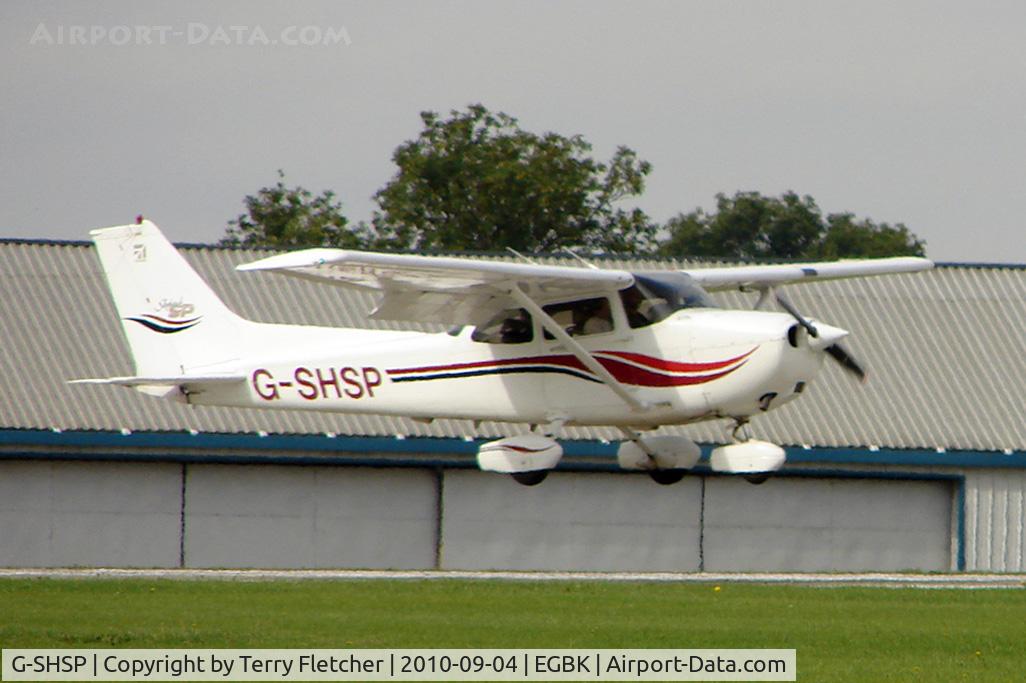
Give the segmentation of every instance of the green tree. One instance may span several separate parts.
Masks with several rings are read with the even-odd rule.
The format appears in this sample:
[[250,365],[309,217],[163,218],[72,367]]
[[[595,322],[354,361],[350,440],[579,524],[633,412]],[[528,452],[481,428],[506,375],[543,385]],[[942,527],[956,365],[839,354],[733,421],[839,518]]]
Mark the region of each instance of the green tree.
[[851,213],[833,214],[824,219],[821,211],[812,198],[788,192],[777,198],[764,196],[756,192],[738,192],[732,198],[718,193],[716,213],[709,214],[700,209],[674,217],[665,226],[668,236],[659,247],[664,255],[737,258],[744,259],[831,259],[851,257],[874,257],[898,255],[924,255],[925,245],[903,225],[877,224],[868,219],[858,220]]
[[282,249],[319,246],[345,248],[361,248],[368,244],[370,236],[366,227],[359,223],[355,228],[348,226],[348,219],[343,215],[341,202],[336,202],[334,192],[326,191],[316,197],[309,191],[299,186],[286,187],[284,171],[278,169],[278,182],[274,186],[261,188],[256,194],[247,196],[244,201],[247,211],[229,222],[226,232],[219,244],[227,246],[265,247]]
[[892,226],[886,223],[877,224],[868,219],[856,219],[851,213],[829,214],[825,233],[810,256],[826,259],[864,257],[870,258],[899,255],[925,256],[925,242],[912,234],[904,224],[898,223]]
[[572,247],[601,251],[634,252],[654,248],[656,227],[640,209],[623,209],[616,205],[623,199],[640,194],[651,166],[626,147],[620,147],[608,163],[599,163],[589,156],[592,147],[580,136],[565,137],[554,133],[536,134],[520,129],[516,119],[504,113],[492,113],[479,103],[462,112],[453,110],[447,120],[432,112],[421,112],[424,128],[418,137],[399,146],[392,157],[398,169],[394,177],[374,196],[381,210],[373,218],[381,243],[392,248],[495,251],[506,247],[533,252]]

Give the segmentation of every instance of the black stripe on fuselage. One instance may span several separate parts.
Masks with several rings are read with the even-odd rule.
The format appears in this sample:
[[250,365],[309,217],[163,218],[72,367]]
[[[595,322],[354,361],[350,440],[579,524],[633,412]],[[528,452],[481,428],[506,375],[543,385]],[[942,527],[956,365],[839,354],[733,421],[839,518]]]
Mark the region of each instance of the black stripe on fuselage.
[[394,382],[406,382],[486,376],[490,375],[551,373],[568,375],[591,382],[601,384],[602,381],[592,376],[572,369],[550,366],[534,366],[530,367],[505,367],[474,370],[437,373],[398,377],[389,377]]

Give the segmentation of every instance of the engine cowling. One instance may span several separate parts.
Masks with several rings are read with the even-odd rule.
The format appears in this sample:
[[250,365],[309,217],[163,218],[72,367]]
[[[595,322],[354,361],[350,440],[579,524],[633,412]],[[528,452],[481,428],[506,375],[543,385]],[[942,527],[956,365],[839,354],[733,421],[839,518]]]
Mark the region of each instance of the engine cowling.
[[557,465],[563,454],[562,446],[551,438],[536,434],[527,434],[500,439],[480,445],[477,457],[478,466],[483,470],[511,474],[551,470]]
[[[617,455],[618,462],[621,468],[631,470],[679,469],[684,470],[693,468],[701,456],[701,450],[697,443],[684,437],[668,435],[640,437],[645,449],[633,441],[624,441],[619,447]],[[653,459],[646,453],[646,449],[653,454]]]
[[755,474],[775,472],[784,465],[786,458],[785,450],[778,445],[756,439],[743,442],[717,447],[711,452],[710,465],[712,470],[718,472],[741,474]]

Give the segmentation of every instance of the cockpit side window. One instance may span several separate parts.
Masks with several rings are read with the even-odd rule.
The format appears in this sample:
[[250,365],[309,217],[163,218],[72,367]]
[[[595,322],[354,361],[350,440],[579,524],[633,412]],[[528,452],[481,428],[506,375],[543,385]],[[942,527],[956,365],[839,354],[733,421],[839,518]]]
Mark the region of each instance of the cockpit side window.
[[653,309],[654,302],[643,294],[639,287],[635,284],[628,288],[620,291],[620,295],[628,322],[631,328],[641,328],[656,322]]
[[[609,299],[605,297],[597,297],[547,305],[542,309],[571,336],[581,336],[597,334],[612,331],[614,324]],[[554,339],[553,335],[546,330],[543,335],[549,340]]]
[[471,335],[472,341],[495,344],[516,344],[532,342],[534,335],[532,318],[524,308],[515,308],[502,310],[484,325],[475,329]]

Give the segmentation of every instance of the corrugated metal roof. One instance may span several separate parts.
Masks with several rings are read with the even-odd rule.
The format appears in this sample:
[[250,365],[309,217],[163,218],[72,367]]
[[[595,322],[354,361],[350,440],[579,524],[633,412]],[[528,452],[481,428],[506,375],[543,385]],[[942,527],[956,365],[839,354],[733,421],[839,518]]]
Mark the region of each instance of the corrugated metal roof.
[[[845,345],[871,370],[867,385],[858,385],[831,363],[801,399],[752,421],[752,435],[786,445],[1026,450],[1026,357],[1021,331],[1026,330],[1026,268],[942,266],[929,273],[810,284],[788,288],[788,295],[801,311],[854,332]],[[95,253],[87,243],[0,242],[0,426],[4,428],[246,432],[434,436],[500,436],[520,430],[516,426],[447,421],[426,425],[394,418],[223,408],[192,408],[109,387],[66,385],[68,378],[130,374],[131,363]],[[410,330],[414,325],[366,320],[363,314],[373,306],[373,296],[287,278],[235,272],[237,264],[269,256],[272,252],[188,246],[182,252],[234,311],[257,321]],[[731,424],[721,421],[673,429],[705,442],[724,441]],[[615,259],[615,267],[627,269],[683,268],[687,262]],[[569,438],[620,438],[614,430],[567,429]],[[724,306],[752,307],[755,295],[715,294]],[[545,259],[547,263],[575,265],[573,259]]]

